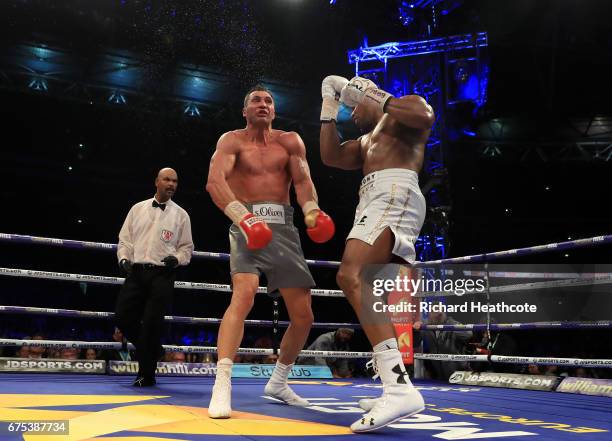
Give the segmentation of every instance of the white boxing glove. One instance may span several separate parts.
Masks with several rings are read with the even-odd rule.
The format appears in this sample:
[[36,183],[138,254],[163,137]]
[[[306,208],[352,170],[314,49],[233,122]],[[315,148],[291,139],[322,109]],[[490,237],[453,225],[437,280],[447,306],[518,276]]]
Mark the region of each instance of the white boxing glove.
[[320,121],[328,122],[329,121],[336,121],[339,108],[339,104],[340,94],[342,90],[348,82],[348,79],[335,75],[331,75],[324,78],[321,87],[321,93],[323,100],[320,118]]
[[341,96],[340,101],[350,107],[354,107],[361,103],[377,105],[383,113],[384,111],[384,107],[387,102],[393,95],[378,88],[375,83],[368,79],[359,77],[353,77],[344,87],[341,92]]

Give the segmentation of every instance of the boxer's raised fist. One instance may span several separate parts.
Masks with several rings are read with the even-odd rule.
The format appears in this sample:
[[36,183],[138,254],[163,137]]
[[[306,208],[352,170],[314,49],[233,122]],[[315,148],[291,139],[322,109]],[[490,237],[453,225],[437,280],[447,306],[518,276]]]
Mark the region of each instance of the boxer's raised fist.
[[340,94],[343,88],[348,82],[347,78],[335,75],[331,75],[324,78],[321,87],[321,93],[323,101],[322,106],[320,120],[324,122],[332,121],[332,120],[336,121],[339,108],[339,104]]
[[354,77],[342,88],[340,101],[350,107],[355,107],[360,103],[375,105],[379,107],[384,113],[384,107],[386,103],[392,96],[392,95],[378,88],[375,83],[368,79],[360,77]]

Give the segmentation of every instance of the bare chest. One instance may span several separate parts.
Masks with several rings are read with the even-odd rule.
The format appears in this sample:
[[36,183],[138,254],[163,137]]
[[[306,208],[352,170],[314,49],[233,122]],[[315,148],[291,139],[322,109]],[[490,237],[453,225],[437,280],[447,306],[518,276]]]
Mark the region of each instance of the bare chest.
[[285,171],[289,160],[289,155],[284,147],[277,143],[271,143],[265,146],[252,144],[244,145],[237,157],[236,169],[240,170],[242,173],[246,173],[250,175],[256,174],[276,173]]
[[362,156],[365,160],[375,155],[383,153],[383,151],[388,149],[390,143],[394,140],[390,137],[381,132],[381,122],[370,132],[361,138],[361,146]]

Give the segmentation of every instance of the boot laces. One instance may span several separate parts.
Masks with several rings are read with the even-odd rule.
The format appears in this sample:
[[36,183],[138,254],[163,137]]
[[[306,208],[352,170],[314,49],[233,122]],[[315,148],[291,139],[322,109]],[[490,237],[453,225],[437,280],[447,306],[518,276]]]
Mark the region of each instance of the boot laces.
[[366,363],[366,368],[368,369],[372,369],[374,373],[372,377],[373,381],[380,377],[379,372],[379,367],[376,358],[374,357]]

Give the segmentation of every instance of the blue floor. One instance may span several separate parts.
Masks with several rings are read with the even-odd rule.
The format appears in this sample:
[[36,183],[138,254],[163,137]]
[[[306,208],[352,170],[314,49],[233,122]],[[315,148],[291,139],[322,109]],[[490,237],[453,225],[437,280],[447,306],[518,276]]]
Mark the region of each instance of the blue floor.
[[121,441],[206,440],[251,440],[308,439],[329,440],[347,437],[354,439],[459,440],[472,439],[597,440],[612,440],[612,399],[569,394],[453,385],[421,381],[417,383],[427,403],[426,411],[377,432],[359,435],[352,434],[346,429],[362,412],[356,405],[359,398],[381,394],[380,384],[368,380],[295,382],[292,386],[297,393],[310,400],[313,405],[307,408],[297,408],[278,403],[263,396],[264,380],[235,379],[233,383],[233,407],[236,417],[228,420],[211,420],[205,416],[213,381],[208,378],[162,377],[155,387],[143,389],[131,388],[132,377],[23,374],[0,374],[0,420],[70,420],[70,436],[24,436],[7,432],[5,426],[0,433],[0,440],[26,439],[34,441],[100,439]]

